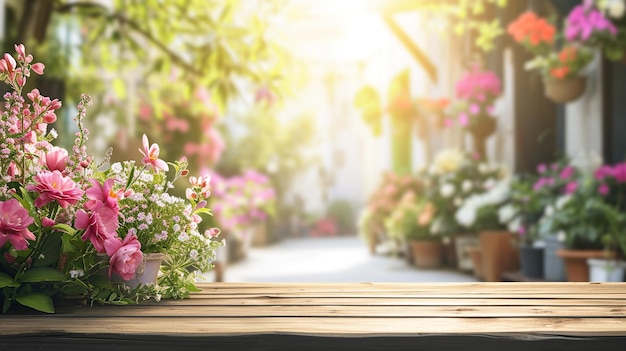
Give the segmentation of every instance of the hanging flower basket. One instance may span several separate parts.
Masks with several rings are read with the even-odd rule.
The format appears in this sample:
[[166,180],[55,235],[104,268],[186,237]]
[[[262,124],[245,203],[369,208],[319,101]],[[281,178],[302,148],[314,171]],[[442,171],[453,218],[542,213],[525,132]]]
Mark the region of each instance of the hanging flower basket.
[[569,78],[559,79],[551,77],[543,77],[545,95],[554,102],[563,104],[577,100],[584,93],[586,86],[586,77],[579,76]]

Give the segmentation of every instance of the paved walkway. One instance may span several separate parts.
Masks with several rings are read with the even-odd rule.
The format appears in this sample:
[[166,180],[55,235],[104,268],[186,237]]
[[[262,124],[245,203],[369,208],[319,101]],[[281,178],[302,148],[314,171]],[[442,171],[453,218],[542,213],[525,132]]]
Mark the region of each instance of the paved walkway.
[[[472,282],[477,280],[471,275],[451,269],[421,270],[410,265],[402,258],[394,258],[383,254],[371,255],[363,241],[357,235],[348,237],[310,238],[286,239],[276,244],[264,247],[253,247],[245,259],[228,265],[225,271],[224,281],[237,282]],[[210,281],[214,281],[214,275],[210,272],[205,277]]]

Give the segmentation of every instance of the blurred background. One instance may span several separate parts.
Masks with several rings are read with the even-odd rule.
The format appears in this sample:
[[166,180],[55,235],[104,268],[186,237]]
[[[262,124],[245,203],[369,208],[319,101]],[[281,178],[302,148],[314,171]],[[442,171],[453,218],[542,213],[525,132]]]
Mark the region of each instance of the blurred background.
[[[508,175],[534,171],[537,165],[566,157],[599,157],[609,162],[622,161],[626,145],[623,135],[626,107],[619,95],[626,79],[623,63],[610,61],[597,52],[587,70],[587,91],[573,103],[554,102],[544,94],[541,77],[523,69],[531,55],[507,33],[507,26],[525,11],[533,11],[559,24],[581,0],[444,0],[0,0],[0,37],[5,52],[12,52],[14,43],[24,43],[36,60],[45,63],[45,75],[32,81],[44,95],[63,100],[63,109],[55,126],[60,135],[73,135],[75,108],[81,94],[90,94],[95,102],[87,114],[91,152],[97,157],[113,147],[112,161],[141,158],[138,150],[143,133],[161,146],[161,158],[172,161],[187,157],[191,176],[211,176],[213,199],[210,205],[216,215],[207,226],[219,226],[228,245],[220,254],[217,280],[356,280],[360,281],[463,280],[483,279],[470,270],[457,268],[458,258],[450,258],[439,266],[418,270],[400,257],[407,256],[383,222],[364,224],[382,195],[376,193],[391,183],[407,185],[431,168],[443,150],[457,150]],[[482,70],[493,73],[499,81],[489,107],[489,123],[468,127],[461,114],[467,107],[457,83],[469,73]],[[67,137],[56,141],[69,148],[73,139]],[[426,182],[415,185],[418,189],[436,185]]]

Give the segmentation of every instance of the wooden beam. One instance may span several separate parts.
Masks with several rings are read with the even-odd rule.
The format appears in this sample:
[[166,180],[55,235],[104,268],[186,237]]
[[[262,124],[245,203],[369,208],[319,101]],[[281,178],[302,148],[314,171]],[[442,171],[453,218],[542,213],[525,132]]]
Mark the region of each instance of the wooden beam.
[[384,21],[394,34],[423,68],[429,76],[433,83],[437,83],[438,78],[437,69],[430,59],[413,41],[393,18],[391,14],[387,13],[382,16]]

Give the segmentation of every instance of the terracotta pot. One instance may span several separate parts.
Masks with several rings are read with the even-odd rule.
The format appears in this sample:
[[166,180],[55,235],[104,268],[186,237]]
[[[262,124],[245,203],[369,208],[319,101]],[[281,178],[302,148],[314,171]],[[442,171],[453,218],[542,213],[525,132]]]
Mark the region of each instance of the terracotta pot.
[[586,86],[586,77],[575,77],[560,79],[549,77],[544,77],[544,87],[545,95],[553,101],[561,104],[570,102],[578,99],[584,93]]
[[410,241],[413,257],[413,262],[416,267],[421,268],[436,268],[441,267],[443,259],[443,246],[441,242],[437,240],[438,241],[415,241]]
[[570,282],[589,282],[589,268],[587,262],[588,259],[593,258],[603,258],[605,254],[603,250],[583,250],[561,249],[557,251],[557,256],[561,257],[564,261],[565,265],[567,280]]
[[484,280],[488,282],[498,282],[502,280],[502,273],[519,270],[519,251],[512,242],[518,236],[508,231],[497,231],[481,231],[479,235],[482,252],[482,265]]
[[[166,255],[162,253],[144,253],[142,261],[137,268],[135,277],[127,281],[115,273],[112,274],[111,278],[111,282],[123,284],[131,288],[135,288],[140,284],[146,285],[147,284],[151,284],[156,285],[157,279],[161,264]],[[105,259],[109,257],[104,256],[99,256]],[[106,274],[108,274],[108,267],[106,270]]]
[[482,280],[484,275],[483,273],[482,256],[482,251],[480,246],[470,246],[466,248],[467,253],[470,258],[472,262],[474,275],[477,279]]

